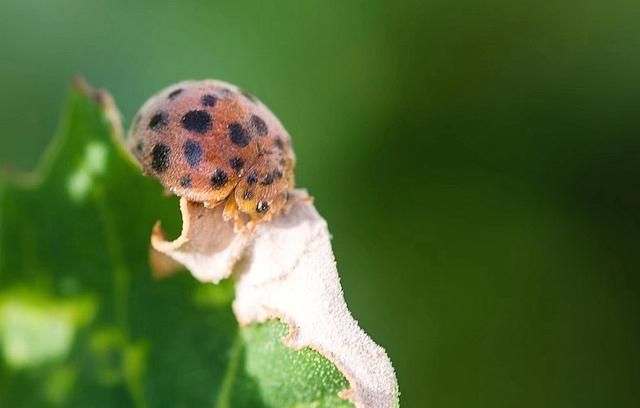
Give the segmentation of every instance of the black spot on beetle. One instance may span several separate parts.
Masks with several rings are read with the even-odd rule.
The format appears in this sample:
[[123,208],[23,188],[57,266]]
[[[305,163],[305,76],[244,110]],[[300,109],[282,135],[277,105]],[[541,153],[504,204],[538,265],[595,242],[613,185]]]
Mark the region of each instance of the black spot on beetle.
[[166,112],[160,111],[151,117],[151,118],[148,125],[149,128],[154,130],[158,130],[166,126],[168,122],[168,115]]
[[136,149],[138,153],[142,153],[144,149],[145,145],[143,141],[139,141],[136,146]]
[[250,191],[248,190],[243,193],[242,198],[244,200],[249,200],[253,197],[253,193]]
[[196,167],[200,162],[203,154],[201,145],[193,140],[187,140],[183,145],[183,152],[186,160],[190,167]]
[[235,158],[230,159],[229,163],[230,163],[231,168],[236,171],[240,171],[243,167],[244,165],[244,161],[242,158],[238,157],[233,157]]
[[187,176],[183,176],[180,180],[180,185],[184,188],[190,188],[192,184],[192,177],[189,175],[185,175]]
[[270,208],[270,206],[268,202],[264,201],[260,201],[257,205],[256,207],[256,211],[259,213],[263,213],[269,210]]
[[217,101],[217,99],[214,95],[208,94],[202,96],[201,101],[202,105],[208,107],[214,107]]
[[259,136],[266,136],[268,133],[268,128],[266,124],[263,119],[258,116],[254,115],[252,115],[250,120],[253,128]]
[[265,176],[261,182],[262,185],[269,185],[273,183],[274,182],[274,178],[273,174],[270,173]]
[[170,149],[167,145],[163,144],[156,144],[152,150],[152,161],[151,165],[153,170],[158,173],[161,173],[167,170],[170,166]]
[[182,117],[181,121],[182,125],[186,130],[197,133],[204,133],[211,129],[213,120],[211,116],[208,112],[201,110],[193,110],[188,112]]
[[284,143],[282,139],[278,137],[278,138],[275,139],[275,143],[277,147],[281,150],[285,149],[284,148]]
[[222,187],[227,183],[228,179],[227,173],[223,170],[219,169],[217,169],[213,174],[211,178],[211,183],[212,187],[216,188],[220,188]]
[[175,90],[170,93],[169,93],[168,97],[171,101],[172,100],[177,96],[183,92],[183,89],[180,88]]
[[239,147],[243,147],[247,146],[250,142],[251,138],[242,126],[238,123],[235,122],[228,125],[229,132],[229,136],[232,143]]
[[281,179],[283,176],[282,172],[279,170],[277,169],[273,171],[273,177],[277,179]]
[[247,183],[250,185],[255,185],[257,182],[258,181],[256,171],[254,170],[248,175],[247,179]]

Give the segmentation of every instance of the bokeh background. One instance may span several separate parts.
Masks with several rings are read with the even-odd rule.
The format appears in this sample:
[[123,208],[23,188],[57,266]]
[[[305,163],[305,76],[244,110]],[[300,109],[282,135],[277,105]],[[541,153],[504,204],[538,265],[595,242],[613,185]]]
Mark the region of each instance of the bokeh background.
[[187,78],[220,78],[240,85],[260,97],[279,116],[292,135],[298,158],[297,181],[315,196],[318,209],[329,221],[347,302],[365,330],[388,351],[397,369],[404,407],[634,407],[640,403],[640,4],[636,0],[514,1],[431,0],[399,1],[259,1],[1,0],[0,11],[0,161],[3,168],[33,169],[53,133],[74,73],[113,93],[127,125],[140,105],[151,94],[169,84]]

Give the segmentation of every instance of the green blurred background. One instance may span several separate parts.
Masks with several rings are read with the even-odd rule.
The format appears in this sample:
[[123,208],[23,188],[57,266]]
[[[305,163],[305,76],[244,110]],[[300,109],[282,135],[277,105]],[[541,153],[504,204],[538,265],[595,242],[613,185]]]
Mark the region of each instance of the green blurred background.
[[108,89],[116,99],[127,126],[142,101],[164,86],[186,78],[218,78],[235,83],[258,95],[279,116],[292,135],[298,159],[297,184],[309,189],[330,226],[347,301],[363,328],[388,351],[397,369],[404,407],[591,407],[640,405],[640,38],[640,4],[636,1],[379,1],[259,1],[1,0],[0,7],[0,160],[2,167],[32,169],[53,134],[73,74],[81,73],[94,85]]

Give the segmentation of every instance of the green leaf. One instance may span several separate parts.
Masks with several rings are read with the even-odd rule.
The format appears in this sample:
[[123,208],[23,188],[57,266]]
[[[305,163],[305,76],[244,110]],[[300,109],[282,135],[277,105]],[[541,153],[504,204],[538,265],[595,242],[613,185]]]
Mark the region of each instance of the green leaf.
[[116,407],[352,407],[337,394],[348,388],[348,382],[332,363],[310,349],[295,350],[285,347],[280,339],[287,334],[287,326],[277,320],[240,329],[232,312],[233,283],[227,280],[218,285],[200,284],[186,272],[164,280],[153,280],[148,266],[149,234],[158,218],[169,231],[177,233],[180,222],[177,199],[165,197],[157,181],[144,177],[122,148],[116,110],[109,96],[78,83],[73,89],[55,141],[36,176],[14,176],[0,182],[0,406],[15,407]]

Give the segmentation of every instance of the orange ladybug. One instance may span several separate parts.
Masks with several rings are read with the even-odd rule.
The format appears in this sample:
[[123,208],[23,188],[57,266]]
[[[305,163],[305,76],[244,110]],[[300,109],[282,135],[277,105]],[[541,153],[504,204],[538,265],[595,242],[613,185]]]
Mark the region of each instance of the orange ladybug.
[[292,149],[289,135],[275,115],[255,97],[233,85],[214,80],[180,82],[165,89],[149,99],[137,113],[127,139],[128,148],[142,165],[144,173],[155,177],[171,192],[186,199],[212,207],[225,203],[224,216],[226,220],[234,218],[237,223],[267,221],[282,211],[294,186],[295,155]]

